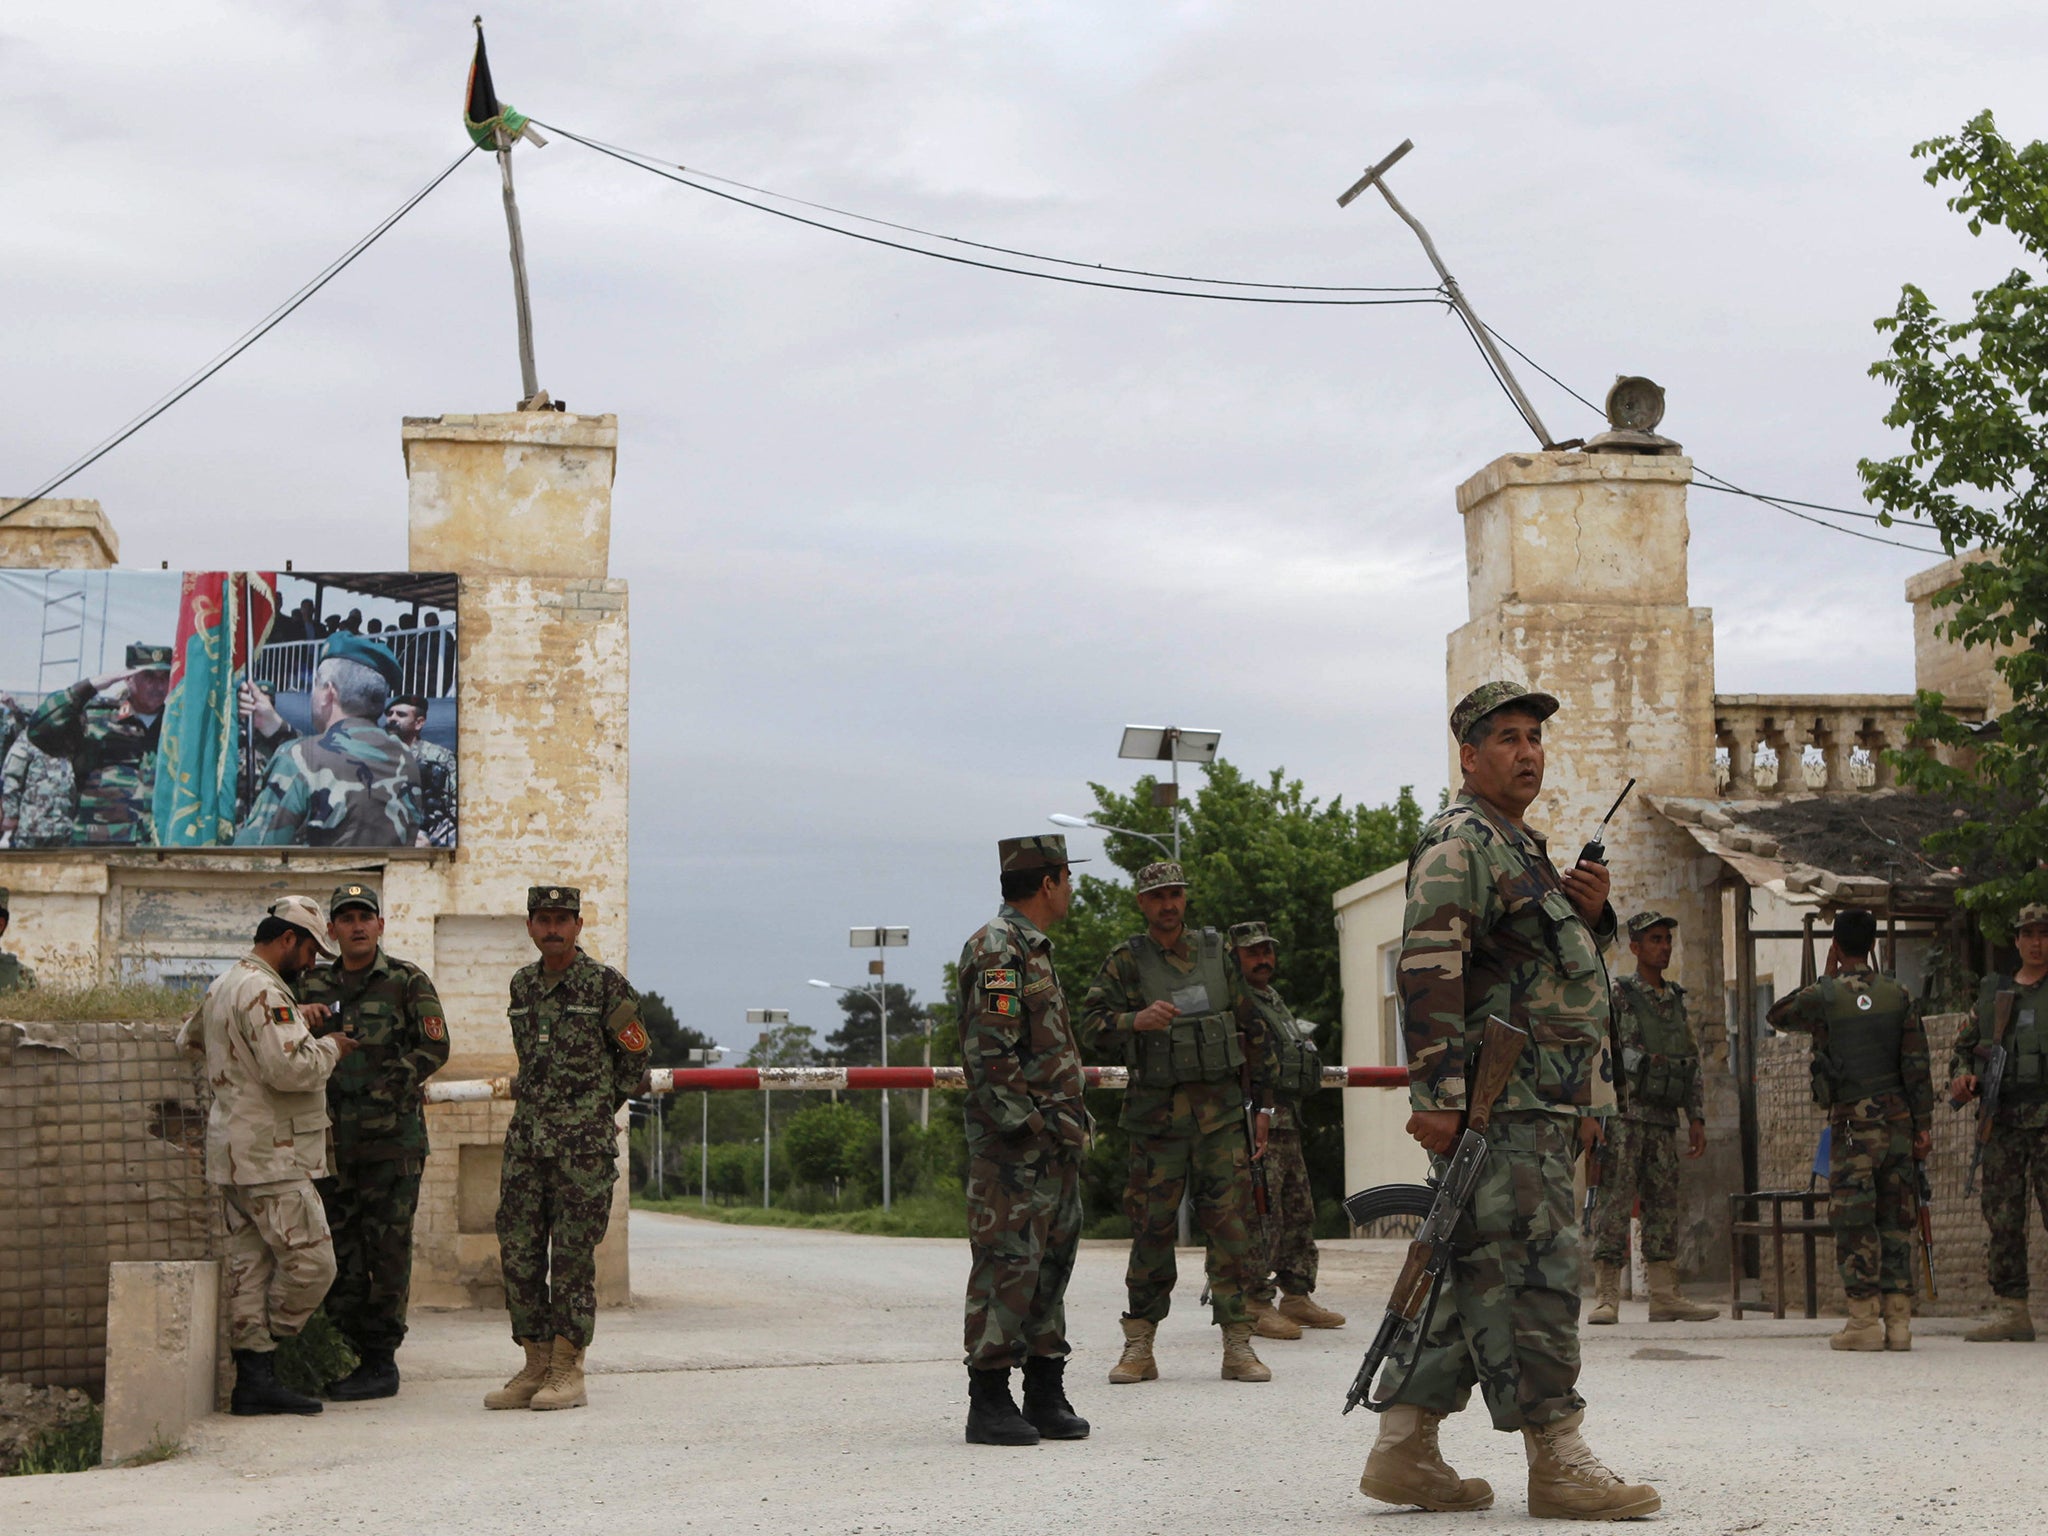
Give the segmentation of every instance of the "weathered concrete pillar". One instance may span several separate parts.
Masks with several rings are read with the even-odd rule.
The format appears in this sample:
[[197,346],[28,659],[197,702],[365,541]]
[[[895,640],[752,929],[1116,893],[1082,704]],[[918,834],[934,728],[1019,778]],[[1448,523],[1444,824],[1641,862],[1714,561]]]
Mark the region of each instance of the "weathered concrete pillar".
[[0,498],[0,567],[15,569],[108,569],[117,563],[119,546],[114,529],[95,499],[50,499],[38,501],[15,513],[27,498]]
[[102,1459],[108,1466],[142,1453],[158,1441],[177,1444],[191,1422],[212,1412],[215,1401],[220,1266],[216,1260],[175,1262],[116,1262],[109,1265]]

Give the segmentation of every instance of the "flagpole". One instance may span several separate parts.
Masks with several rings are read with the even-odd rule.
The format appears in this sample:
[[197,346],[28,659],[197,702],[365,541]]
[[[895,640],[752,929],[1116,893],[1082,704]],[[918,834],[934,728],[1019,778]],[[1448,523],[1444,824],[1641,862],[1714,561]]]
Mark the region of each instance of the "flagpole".
[[513,271],[522,383],[522,405],[533,402],[539,394],[532,333],[532,324],[522,232],[514,185],[511,153],[513,141],[503,127],[494,129],[497,158],[500,166],[504,204],[509,236],[511,264]]

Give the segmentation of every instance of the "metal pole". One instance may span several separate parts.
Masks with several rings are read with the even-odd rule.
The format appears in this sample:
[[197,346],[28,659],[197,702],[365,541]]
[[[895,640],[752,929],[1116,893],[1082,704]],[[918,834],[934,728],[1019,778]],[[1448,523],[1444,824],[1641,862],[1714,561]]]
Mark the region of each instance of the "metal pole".
[[654,1122],[655,1144],[654,1169],[657,1188],[656,1199],[665,1199],[665,1135],[664,1096],[654,1095]]
[[[932,1025],[928,1012],[923,1022],[924,1050],[923,1048],[924,1065],[928,1070],[931,1066],[932,1048]],[[922,1131],[929,1128],[930,1088],[920,1090],[919,1124]]]
[[763,1180],[763,1208],[767,1209],[771,1205],[770,1162],[770,1153],[772,1137],[770,1118],[771,1091],[764,1088]]
[[534,399],[539,393],[534,355],[531,314],[521,225],[515,194],[511,158],[512,140],[500,127],[495,132],[504,204],[508,227],[515,291],[515,300],[523,391],[522,402]]
[[707,1090],[700,1095],[702,1102],[702,1124],[700,1132],[700,1203],[708,1208],[708,1111],[709,1095]]
[[1346,206],[1369,186],[1377,188],[1393,212],[1417,235],[1445,290],[1446,297],[1460,313],[1518,409],[1544,449],[1552,449],[1556,444],[1483,324],[1446,267],[1425,228],[1401,204],[1384,181],[1384,173],[1413,147],[1412,140],[1404,140],[1398,148],[1367,172],[1338,198],[1339,207]]
[[[889,1091],[884,1088],[881,1092],[881,1174],[882,1206],[885,1211],[891,1209],[891,1136]],[[887,1038],[885,960],[877,959],[878,1031],[880,1038],[880,1066],[888,1066],[888,1043]],[[885,953],[878,947],[878,955]]]

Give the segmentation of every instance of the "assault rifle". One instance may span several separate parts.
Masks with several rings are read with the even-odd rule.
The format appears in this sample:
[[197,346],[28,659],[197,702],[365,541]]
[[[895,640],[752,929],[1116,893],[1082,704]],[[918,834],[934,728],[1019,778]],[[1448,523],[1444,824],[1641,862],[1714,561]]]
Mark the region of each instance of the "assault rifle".
[[1430,1181],[1436,1191],[1435,1200],[1411,1244],[1379,1329],[1348,1392],[1343,1412],[1348,1413],[1361,1403],[1377,1413],[1391,1405],[1391,1397],[1373,1401],[1373,1382],[1383,1362],[1404,1342],[1408,1345],[1411,1370],[1453,1259],[1453,1229],[1471,1203],[1489,1152],[1485,1136],[1496,1101],[1513,1075],[1528,1040],[1528,1033],[1496,1015],[1488,1017],[1470,1087],[1465,1126],[1440,1175]]
[[1602,1192],[1609,1161],[1609,1141],[1605,1136],[1587,1151],[1585,1188],[1581,1224],[1582,1235],[1589,1237],[1593,1235],[1595,1216],[1599,1198]]
[[[1979,1106],[1974,1150],[1964,1186],[1964,1195],[1975,1194],[1978,1175],[1993,1129],[2009,1054],[2005,1041],[2016,997],[2011,991],[2001,991],[1996,995],[1992,1036],[1989,1042],[1978,1046],[1976,1050],[1980,1065],[1975,1094]],[[1960,1109],[1968,1098],[1951,1098],[1952,1107]]]
[[1933,1238],[1930,1205],[1933,1195],[1931,1181],[1924,1161],[1915,1161],[1917,1180],[1916,1204],[1923,1263],[1929,1300],[1939,1300],[1939,1295],[1935,1276]]

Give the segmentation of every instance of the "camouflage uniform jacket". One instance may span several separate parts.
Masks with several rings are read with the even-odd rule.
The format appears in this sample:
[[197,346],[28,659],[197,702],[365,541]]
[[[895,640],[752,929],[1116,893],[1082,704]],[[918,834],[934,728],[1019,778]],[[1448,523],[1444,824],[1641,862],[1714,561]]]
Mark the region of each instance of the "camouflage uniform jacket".
[[639,997],[623,975],[579,950],[562,972],[547,974],[539,960],[520,969],[511,981],[508,1013],[519,1065],[516,1102],[505,1144],[506,1153],[534,1156],[617,1154],[616,1111],[635,1093],[648,1065],[649,1041],[639,1015]]
[[[1899,1047],[1899,1072],[1904,1092],[1887,1092],[1868,1099],[1832,1105],[1831,1120],[1896,1120],[1910,1117],[1915,1134],[1931,1130],[1933,1099],[1929,1049],[1919,1004],[1908,996]],[[1814,1056],[1826,1057],[1830,1045],[1825,977],[1778,1000],[1768,1012],[1768,1022],[1777,1029],[1811,1034]],[[1890,980],[1864,965],[1842,970],[1831,980],[1853,997],[1870,993],[1875,983]]]
[[0,760],[10,750],[13,744],[25,731],[28,720],[28,715],[17,706],[0,704]]
[[[1270,1041],[1273,1031],[1287,1027],[1290,1023],[1313,1040],[1314,1026],[1294,1018],[1288,1006],[1274,988],[1257,988],[1246,982],[1245,991],[1265,1023]],[[1298,1126],[1300,1105],[1276,1094],[1273,1098],[1271,1129],[1280,1130]]]
[[[1118,1125],[1148,1137],[1206,1134],[1243,1122],[1245,1088],[1233,1081],[1182,1083],[1170,1089],[1133,1085],[1126,1091]],[[1156,999],[1148,995],[1129,944],[1119,944],[1107,955],[1085,999],[1082,1027],[1083,1045],[1117,1065],[1125,1063],[1125,1045],[1133,1036],[1135,1014]],[[1244,986],[1235,963],[1226,961],[1227,995],[1222,1011],[1236,1015],[1255,1102],[1269,1107],[1274,1100],[1266,1081],[1266,1024]],[[1160,947],[1148,934],[1140,934],[1134,942],[1154,947],[1172,970],[1190,975],[1198,968],[1190,933],[1185,927],[1173,948]]]
[[1081,1098],[1085,1082],[1079,1048],[1065,998],[1054,971],[1051,939],[1007,902],[990,922],[965,943],[958,966],[958,1030],[966,1082],[965,1129],[970,1156],[989,1156],[1005,1147],[1060,1146],[1078,1148],[1085,1143],[1089,1121]]
[[419,764],[421,777],[422,826],[431,845],[451,848],[456,842],[458,793],[456,754],[443,746],[422,739],[411,748]]
[[263,787],[235,839],[235,846],[374,847],[414,846],[420,829],[421,781],[419,762],[395,736],[364,720],[343,717],[314,738],[291,738],[271,756]]
[[37,985],[35,974],[32,969],[22,964],[18,956],[7,952],[0,952],[0,993],[32,989]]
[[[2048,978],[2024,989],[2013,976],[1994,973],[1983,978],[1972,1017],[1956,1037],[1949,1067],[1949,1078],[1965,1074],[1981,1074],[1984,1065],[1976,1056],[1978,1045],[1988,1043],[1994,1032],[1996,997],[2001,990],[2017,993],[2006,1031],[2005,1043],[2010,1053],[2023,1010],[2035,1009],[2039,1027],[2048,1027]],[[1997,1126],[2031,1130],[2048,1127],[2048,1092],[2018,1087],[2015,1081],[2014,1063],[2010,1057],[2001,1087]]]
[[[1656,1016],[1666,1034],[1683,1034],[1697,1056],[1697,1042],[1686,1016],[1684,988],[1668,979],[1660,989],[1653,989],[1637,975],[1631,974],[1615,979],[1612,1050],[1614,1059],[1623,1065],[1616,1075],[1617,1100],[1622,1114],[1639,1123],[1676,1128],[1679,1113],[1676,1107],[1631,1103],[1629,1062],[1632,1053],[1652,1049],[1645,1041],[1645,1016]],[[1705,1122],[1703,1072],[1696,1067],[1685,1095],[1684,1112],[1690,1121]]]
[[181,1049],[202,1054],[213,1095],[206,1136],[205,1178],[213,1184],[260,1185],[325,1175],[329,1118],[324,1088],[341,1052],[336,1041],[311,1037],[296,1006],[290,989],[274,969],[252,954],[244,957],[211,984],[199,1009],[185,1021],[177,1037]]
[[0,770],[0,814],[16,822],[10,845],[16,849],[57,847],[69,844],[75,815],[75,775],[70,760],[45,753],[23,734],[10,746]]
[[70,760],[76,777],[77,807],[70,841],[74,844],[154,844],[153,780],[161,716],[147,720],[122,712],[88,715],[95,691],[89,679],[44,698],[27,727],[30,743],[50,755]]
[[358,1041],[358,1049],[338,1065],[326,1088],[337,1164],[397,1159],[417,1166],[428,1153],[421,1084],[447,1062],[450,1047],[443,1009],[430,976],[417,965],[387,955],[380,947],[369,965],[353,973],[338,959],[312,968],[301,976],[296,989],[301,1004],[323,1003],[333,1010],[323,1033],[343,1032]]
[[1611,906],[1603,908],[1597,928],[1589,928],[1567,899],[1541,833],[1525,826],[1518,828],[1469,793],[1459,795],[1427,824],[1409,863],[1399,972],[1412,1107],[1419,1112],[1465,1110],[1469,1067],[1490,1013],[1529,1031],[1530,1040],[1496,1108],[1504,1112],[1543,1111],[1564,1115],[1605,1114],[1615,1105],[1608,1041],[1612,997],[1599,945],[1612,939],[1618,927]]

